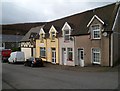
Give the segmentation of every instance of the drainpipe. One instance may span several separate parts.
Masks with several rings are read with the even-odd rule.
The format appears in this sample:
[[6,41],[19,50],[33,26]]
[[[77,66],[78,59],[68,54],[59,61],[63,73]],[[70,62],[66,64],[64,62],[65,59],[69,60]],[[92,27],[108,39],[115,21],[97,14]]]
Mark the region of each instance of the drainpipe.
[[47,46],[47,38],[45,38],[46,42],[46,63],[47,61],[47,57],[48,59],[47,54],[48,49]]
[[112,38],[110,38],[111,40],[110,46],[111,44],[110,49],[111,49],[110,52],[111,52],[110,55],[110,62],[111,60],[110,65],[112,68],[113,64],[113,34],[112,32],[110,37]]
[[75,53],[76,48],[74,47],[76,47],[75,44],[75,36],[73,36],[74,46],[73,44],[74,51],[73,55],[74,53],[73,57],[74,55],[74,64],[76,67],[76,60],[77,62],[76,57],[76,53],[75,55],[76,51]]
[[109,65],[110,67],[113,66],[113,33],[110,32],[109,35]]

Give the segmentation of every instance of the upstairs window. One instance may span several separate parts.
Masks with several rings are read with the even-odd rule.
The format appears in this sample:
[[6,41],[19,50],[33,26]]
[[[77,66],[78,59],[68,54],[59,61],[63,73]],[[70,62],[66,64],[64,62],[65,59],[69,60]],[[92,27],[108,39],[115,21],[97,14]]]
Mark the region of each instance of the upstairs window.
[[69,41],[70,39],[70,30],[64,30],[64,41]]
[[98,25],[92,25],[91,27],[92,35],[92,39],[100,39],[101,37],[100,26]]
[[55,32],[51,32],[51,41],[55,41]]
[[44,42],[44,34],[40,34],[40,42]]

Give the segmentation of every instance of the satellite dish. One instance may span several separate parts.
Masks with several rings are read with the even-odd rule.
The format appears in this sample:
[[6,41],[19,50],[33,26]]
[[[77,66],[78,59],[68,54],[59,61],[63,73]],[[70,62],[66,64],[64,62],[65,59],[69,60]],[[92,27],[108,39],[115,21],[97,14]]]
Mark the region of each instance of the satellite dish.
[[107,32],[104,32],[103,35],[104,36],[106,37],[107,36]]

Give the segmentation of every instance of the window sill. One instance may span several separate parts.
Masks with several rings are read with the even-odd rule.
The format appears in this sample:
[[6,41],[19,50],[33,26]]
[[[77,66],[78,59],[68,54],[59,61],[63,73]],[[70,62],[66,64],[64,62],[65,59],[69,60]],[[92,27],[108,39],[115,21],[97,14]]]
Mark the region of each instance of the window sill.
[[101,38],[91,38],[91,40],[101,40]]
[[55,42],[55,40],[51,40],[51,42]]
[[40,41],[40,43],[44,43],[44,41]]
[[67,61],[73,62],[73,60],[71,60],[67,59]]
[[91,64],[100,64],[100,62],[94,62]]
[[63,41],[66,43],[67,43],[71,42],[68,40]]
[[40,57],[45,59],[47,57]]

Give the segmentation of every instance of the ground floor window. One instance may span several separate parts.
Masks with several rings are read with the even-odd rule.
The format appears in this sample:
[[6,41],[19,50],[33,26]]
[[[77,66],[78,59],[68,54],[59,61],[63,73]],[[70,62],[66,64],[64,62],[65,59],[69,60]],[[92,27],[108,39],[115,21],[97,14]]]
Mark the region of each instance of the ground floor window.
[[98,64],[100,64],[101,57],[100,54],[100,49],[98,48],[93,48],[92,51],[92,62]]
[[40,47],[40,57],[46,57],[46,48],[44,47]]
[[72,48],[68,48],[67,52],[68,50],[68,61],[73,61],[73,49]]

